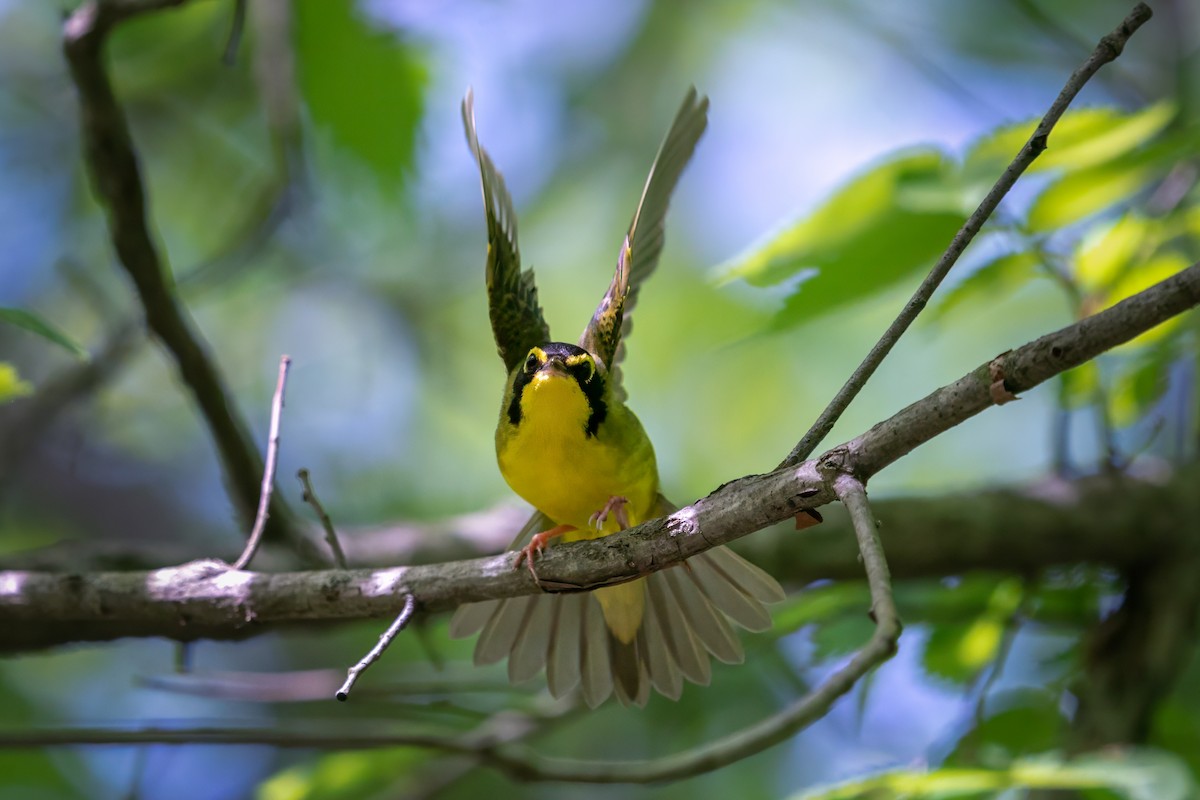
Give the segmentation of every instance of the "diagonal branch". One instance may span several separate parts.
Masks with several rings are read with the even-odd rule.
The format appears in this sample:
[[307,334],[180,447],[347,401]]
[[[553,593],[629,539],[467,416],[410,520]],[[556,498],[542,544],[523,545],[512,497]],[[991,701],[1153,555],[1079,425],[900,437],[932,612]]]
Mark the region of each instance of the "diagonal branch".
[[838,419],[911,324],[925,307],[940,284],[988,219],[1022,174],[1047,147],[1049,135],[1061,116],[1082,88],[1099,69],[1119,56],[1128,40],[1152,15],[1151,8],[1139,2],[1122,23],[1103,38],[1083,64],[1075,70],[1024,146],[954,237],[946,250],[896,318],[780,466],[794,465],[806,459],[831,430]]
[[[407,593],[426,611],[446,610],[465,602],[533,594],[542,591],[525,570],[513,570],[511,553],[482,559],[379,570],[343,570],[270,574],[230,571],[218,562],[200,562],[148,572],[61,574],[20,571],[0,572],[0,652],[90,640],[107,640],[127,636],[158,636],[181,640],[246,637],[274,624],[396,616]],[[1000,401],[993,385],[998,381],[1009,393],[1024,392],[1200,303],[1200,267],[1199,263],[1103,311],[991,360],[825,455],[839,458],[842,470],[863,482],[916,447]],[[812,462],[735,480],[673,514],[598,540],[560,545],[545,552],[539,565],[541,579],[585,589],[634,579],[793,516],[798,510],[820,506],[837,498],[832,482]]]
[[[165,262],[151,235],[145,191],[127,121],[109,79],[103,52],[107,35],[118,22],[140,13],[183,4],[184,0],[89,0],[72,13],[63,25],[63,52],[79,94],[84,157],[95,194],[107,213],[110,235],[118,258],[136,288],[148,328],[166,348],[206,422],[220,458],[230,496],[247,530],[253,524],[263,468],[261,459],[229,392],[203,341],[171,287]],[[275,539],[291,531],[285,506],[277,499],[272,508],[267,536]]]

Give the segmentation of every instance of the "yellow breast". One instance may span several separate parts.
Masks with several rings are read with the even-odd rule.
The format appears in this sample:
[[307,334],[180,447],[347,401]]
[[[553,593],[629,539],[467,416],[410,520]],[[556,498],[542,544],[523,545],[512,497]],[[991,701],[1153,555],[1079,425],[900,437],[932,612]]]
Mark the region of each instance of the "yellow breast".
[[[610,402],[606,416],[594,436],[587,433],[586,424],[592,410],[578,384],[568,376],[538,373],[522,394],[520,422],[514,425],[503,408],[496,434],[497,457],[501,473],[515,492],[559,524],[573,525],[581,531],[564,539],[588,538],[597,534],[588,531],[588,520],[613,496],[625,496],[629,502],[626,508],[632,525],[652,517],[658,490],[657,472],[652,445],[635,416],[620,403]],[[617,531],[616,520],[610,517],[602,533]]]

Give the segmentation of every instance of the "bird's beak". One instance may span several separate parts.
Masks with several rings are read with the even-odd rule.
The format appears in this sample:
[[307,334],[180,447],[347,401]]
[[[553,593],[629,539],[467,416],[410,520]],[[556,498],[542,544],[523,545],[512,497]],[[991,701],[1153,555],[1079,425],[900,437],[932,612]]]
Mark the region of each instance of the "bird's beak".
[[569,373],[563,362],[557,358],[551,358],[543,365],[539,371],[547,377],[557,376],[558,377],[568,377]]

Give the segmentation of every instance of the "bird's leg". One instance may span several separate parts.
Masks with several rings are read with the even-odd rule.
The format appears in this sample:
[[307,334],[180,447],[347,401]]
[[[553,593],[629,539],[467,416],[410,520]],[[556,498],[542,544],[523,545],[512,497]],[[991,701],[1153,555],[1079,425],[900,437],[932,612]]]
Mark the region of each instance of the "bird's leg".
[[527,545],[520,549],[513,568],[518,569],[522,562],[527,563],[530,573],[534,579],[540,583],[535,568],[534,561],[536,557],[545,547],[548,541],[571,531],[577,530],[576,526],[566,525],[559,525],[551,529],[534,534]]
[[589,524],[600,530],[609,517],[610,513],[614,516],[621,530],[628,529],[629,521],[625,506],[629,501],[623,496],[611,496],[602,508],[589,517]]

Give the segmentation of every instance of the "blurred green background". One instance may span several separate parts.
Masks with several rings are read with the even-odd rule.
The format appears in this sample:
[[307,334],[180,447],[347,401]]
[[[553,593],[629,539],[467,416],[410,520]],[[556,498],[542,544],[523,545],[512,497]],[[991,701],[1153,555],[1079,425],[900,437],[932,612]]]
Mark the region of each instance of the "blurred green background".
[[[507,178],[519,211],[521,245],[556,337],[573,341],[600,297],[659,139],[689,84],[711,97],[710,126],[675,196],[661,268],[641,295],[624,374],[632,405],[654,440],[667,494],[681,502],[778,463],[863,356],[1095,41],[1129,12],[1125,2],[709,2],[649,2],[252,0],[235,63],[222,64],[234,4],[202,0],[120,25],[107,53],[143,166],[153,227],[182,297],[261,443],[280,353],[292,355],[279,490],[302,512],[294,472],[307,466],[331,516],[342,528],[444,518],[512,500],[493,462],[492,435],[504,377],[491,340],[483,288],[484,230],[477,172],[462,137],[458,104],[473,86],[480,137]],[[63,4],[0,0],[0,307],[28,312],[89,352],[99,379],[41,418],[46,396],[82,367],[78,355],[21,325],[0,326],[0,558],[65,541],[150,545],[181,541],[231,559],[246,534],[236,524],[211,442],[166,353],[138,329],[139,310],[82,170],[77,98],[59,51]],[[329,755],[254,747],[149,746],[0,755],[0,797],[304,797],[693,795],[776,797],[885,768],[1002,766],[1061,746],[1081,633],[1119,598],[1119,576],[1086,568],[1027,581],[991,574],[899,587],[907,628],[898,656],[833,713],[790,742],[718,773],[655,791],[522,786],[444,756],[411,750]],[[1198,9],[1179,0],[1155,4],[1157,16],[1083,92],[1056,143],[953,275],[946,292],[901,343],[826,442],[842,441],[989,358],[1129,294],[1197,260],[1200,225],[1195,199]],[[954,429],[872,480],[872,496],[935,495],[1096,471],[1103,463],[1144,472],[1195,458],[1196,321],[1193,316],[1066,379]],[[69,648],[0,661],[0,721],[25,724],[247,720],[284,726],[352,716],[464,729],[507,705],[540,709],[539,683],[510,696],[498,671],[472,671],[468,643],[446,641],[444,620],[430,620],[423,635],[400,640],[362,684],[461,679],[488,685],[463,694],[394,695],[358,704],[262,704],[161,692],[134,680],[175,670],[176,647],[154,640]],[[862,586],[818,586],[781,611],[775,634],[748,638],[748,664],[716,670],[711,688],[687,687],[681,701],[554,716],[531,741],[546,752],[589,757],[648,757],[704,741],[765,716],[833,669],[869,632]],[[344,669],[374,640],[383,622],[190,648],[195,672]],[[1200,767],[1195,680],[1172,711],[1173,736],[1122,775],[1184,776]],[[1075,609],[1070,625],[1012,624],[1032,603],[1064,594]],[[1007,660],[999,680],[987,680],[1003,641]],[[907,796],[898,787],[874,786],[872,797]],[[419,640],[449,663],[439,674]],[[996,698],[981,715],[980,692]]]

